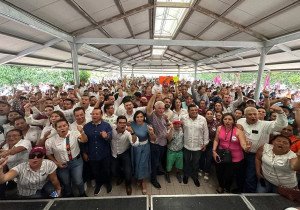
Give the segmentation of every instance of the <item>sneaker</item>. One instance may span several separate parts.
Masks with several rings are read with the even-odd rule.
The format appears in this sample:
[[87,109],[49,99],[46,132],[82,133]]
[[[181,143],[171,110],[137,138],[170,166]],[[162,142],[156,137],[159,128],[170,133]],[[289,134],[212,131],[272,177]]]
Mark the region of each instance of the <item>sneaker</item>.
[[165,176],[167,182],[170,183],[171,183],[170,177],[169,173],[166,173]]
[[87,191],[87,183],[85,181],[84,186],[84,191]]
[[157,180],[152,180],[151,182],[154,187],[158,189],[162,188],[161,187],[161,186]]
[[193,178],[194,183],[196,187],[200,187],[200,183],[198,179],[199,178]]
[[112,187],[111,183],[107,184],[106,185],[107,193],[110,193],[112,191]]
[[204,181],[208,182],[209,180],[209,174],[207,173],[205,173],[204,178],[203,176]]
[[127,195],[131,195],[132,193],[132,189],[131,185],[127,185],[129,186],[126,186],[126,191]]
[[101,190],[101,186],[103,185],[96,185],[95,187],[94,194],[95,196],[100,194]]
[[117,187],[118,186],[122,184],[124,180],[123,178],[118,178],[116,182]]
[[176,177],[179,183],[182,183],[182,176],[179,172],[178,174],[177,172]]
[[199,170],[198,174],[200,178],[203,174],[203,170]]
[[185,176],[183,178],[183,183],[186,184],[188,183],[188,178],[189,177]]

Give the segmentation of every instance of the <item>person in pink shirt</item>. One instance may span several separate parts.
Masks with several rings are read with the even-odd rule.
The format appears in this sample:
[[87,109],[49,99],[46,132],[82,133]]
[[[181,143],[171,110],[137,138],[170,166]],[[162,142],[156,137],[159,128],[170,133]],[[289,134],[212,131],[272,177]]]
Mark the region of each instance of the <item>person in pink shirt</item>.
[[[245,135],[243,131],[236,127],[234,115],[230,113],[227,113],[223,115],[221,122],[221,126],[218,127],[214,141],[213,146],[213,156],[216,163],[216,171],[219,184],[219,188],[217,190],[218,193],[230,192],[232,183],[235,176],[236,180],[237,187],[236,192],[242,192],[243,182],[244,161],[244,157],[243,150],[248,151],[250,148],[250,144],[247,144]],[[231,155],[231,161],[225,161],[222,157],[220,153],[220,149],[224,149],[230,151]]]

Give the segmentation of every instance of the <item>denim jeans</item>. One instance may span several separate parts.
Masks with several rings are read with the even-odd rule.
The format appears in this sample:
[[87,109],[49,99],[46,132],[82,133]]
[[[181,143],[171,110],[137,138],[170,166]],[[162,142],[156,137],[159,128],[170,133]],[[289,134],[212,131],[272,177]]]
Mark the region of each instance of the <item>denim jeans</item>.
[[206,149],[203,153],[200,158],[200,169],[204,171],[204,173],[210,173],[210,171],[212,164],[213,157],[212,154],[213,143],[211,140],[207,146],[206,145]]
[[[258,181],[257,188],[257,193],[277,193],[277,186],[274,185],[265,179]],[[261,185],[263,184],[266,186]]]
[[63,187],[63,192],[64,196],[68,197],[73,195],[72,190],[72,184],[73,184],[78,188],[80,196],[84,195],[84,184],[82,176],[83,170],[83,161],[81,157],[80,158],[71,160],[72,161],[67,162],[67,166],[65,168],[61,168],[57,169],[57,174],[61,183]]
[[130,147],[129,149],[121,154],[117,155],[117,158],[112,157],[112,173],[114,177],[123,178],[125,178],[125,182],[126,186],[132,185],[131,184],[132,173],[131,162],[131,157],[130,153],[131,149]]
[[203,152],[199,150],[200,151],[191,151],[185,148],[183,150],[184,168],[183,166],[184,174],[184,176],[188,177],[192,177],[193,179],[198,178],[198,174],[199,164],[200,158]]
[[[151,180],[153,181],[157,181],[157,171],[159,170],[163,163],[161,162],[165,162],[166,154],[167,147],[165,146],[161,146],[157,144],[150,143],[151,157]],[[165,168],[164,166],[163,168]]]
[[46,183],[41,190],[37,190],[35,194],[30,196],[24,196],[18,195],[18,198],[21,199],[45,199],[50,198],[50,194],[55,191],[55,189],[53,185],[49,180],[47,183],[46,181]]
[[256,192],[257,182],[256,170],[255,163],[255,153],[246,153],[244,154],[245,160],[245,175],[244,192],[247,193],[254,193]]

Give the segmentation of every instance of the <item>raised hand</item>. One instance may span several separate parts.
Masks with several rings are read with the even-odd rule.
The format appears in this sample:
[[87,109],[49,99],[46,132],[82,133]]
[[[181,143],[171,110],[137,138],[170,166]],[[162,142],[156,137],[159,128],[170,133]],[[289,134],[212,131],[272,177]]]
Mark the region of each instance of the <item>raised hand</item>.
[[105,131],[101,131],[100,134],[101,137],[105,139],[108,138],[108,133]]

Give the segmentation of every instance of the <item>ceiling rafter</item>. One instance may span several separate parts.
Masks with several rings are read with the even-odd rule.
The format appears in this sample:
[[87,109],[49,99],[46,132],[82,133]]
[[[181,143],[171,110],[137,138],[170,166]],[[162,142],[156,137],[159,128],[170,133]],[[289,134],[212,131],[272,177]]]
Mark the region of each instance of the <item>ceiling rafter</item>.
[[242,25],[227,18],[223,17],[220,15],[201,6],[198,5],[192,8],[198,12],[206,15],[218,21],[228,25],[240,31],[248,34],[260,40],[268,40],[268,38],[257,32],[245,27],[245,26]]
[[117,21],[125,18],[139,13],[145,11],[154,7],[154,4],[148,4],[150,3],[146,4],[130,10],[128,11],[124,14],[119,14],[115,16],[105,19],[101,21],[97,22],[97,25],[91,25],[77,30],[72,33],[73,35],[78,36],[93,30],[97,29],[101,27]]
[[[193,7],[197,5],[200,5],[198,4],[202,1],[200,0],[196,0],[189,8],[189,9],[186,15],[183,19],[181,23],[177,29],[172,39],[176,39],[179,34],[179,33],[183,28],[194,12]],[[169,48],[168,46],[166,50]]]
[[[67,0],[67,3],[78,12],[83,16],[84,16],[86,20],[87,20],[95,26],[99,26],[97,25],[97,21],[88,14],[75,0]],[[110,38],[112,38],[108,32],[106,31],[101,27],[100,27],[96,29],[100,30],[99,31],[107,37]],[[120,49],[128,55],[129,55],[127,51],[122,48],[123,47],[118,46]]]
[[168,51],[169,51],[173,53],[175,53],[182,56],[187,58],[193,61],[194,61],[196,60],[192,58],[187,55],[184,54],[175,50],[169,48]]
[[[123,19],[126,25],[126,26],[130,33],[133,38],[135,39],[135,35],[129,21],[127,17],[126,17]],[[115,3],[118,9],[121,14],[125,15],[125,12],[123,7],[120,1],[121,0],[114,0]],[[141,51],[139,45],[137,45],[139,51]]]

